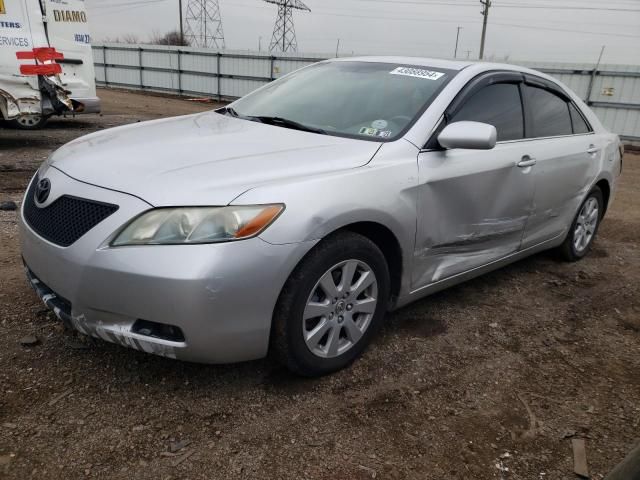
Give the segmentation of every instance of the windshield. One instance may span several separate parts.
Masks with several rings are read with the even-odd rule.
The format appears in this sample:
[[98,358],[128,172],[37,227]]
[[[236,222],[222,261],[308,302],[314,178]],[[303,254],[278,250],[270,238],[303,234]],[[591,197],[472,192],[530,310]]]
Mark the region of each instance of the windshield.
[[[235,102],[230,110],[238,116],[291,128],[296,126],[281,120],[286,120],[311,129],[317,129],[319,133],[379,141],[392,140],[401,135],[430,104],[443,86],[455,75],[455,71],[429,67],[398,64],[349,61],[339,61],[316,64],[285,77]],[[277,118],[278,122],[268,122],[269,118]]]

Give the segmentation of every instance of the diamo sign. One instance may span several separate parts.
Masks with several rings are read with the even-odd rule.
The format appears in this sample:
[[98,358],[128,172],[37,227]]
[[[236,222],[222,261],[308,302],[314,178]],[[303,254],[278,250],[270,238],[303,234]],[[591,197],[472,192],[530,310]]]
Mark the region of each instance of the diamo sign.
[[[56,10],[54,8],[53,13],[54,20],[58,22],[65,22],[86,23],[87,21],[86,12],[82,11]],[[4,0],[0,0],[1,3]]]
[[4,14],[6,13],[4,4],[4,0],[0,0],[0,14]]

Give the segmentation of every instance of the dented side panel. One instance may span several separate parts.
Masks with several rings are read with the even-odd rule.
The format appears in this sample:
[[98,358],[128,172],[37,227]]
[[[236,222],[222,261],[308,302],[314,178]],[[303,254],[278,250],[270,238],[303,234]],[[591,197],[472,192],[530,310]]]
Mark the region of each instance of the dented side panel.
[[534,176],[531,168],[522,169],[516,166],[522,154],[522,142],[505,142],[488,151],[468,150],[453,150],[424,152],[418,155],[420,185],[419,192],[416,244],[412,284],[414,290],[474,268],[482,266],[509,255],[519,250],[522,236],[531,209],[534,192]]
[[41,96],[38,89],[32,87],[31,83],[25,77],[11,76],[0,74],[0,112],[5,119],[10,119],[15,118],[22,114],[39,114],[41,111]]
[[57,51],[61,52],[68,61],[62,64],[62,73],[59,77],[63,86],[70,91],[73,99],[87,99],[96,98],[95,75],[88,19],[84,0],[66,0],[62,2],[55,0],[45,0],[48,38],[51,44]]

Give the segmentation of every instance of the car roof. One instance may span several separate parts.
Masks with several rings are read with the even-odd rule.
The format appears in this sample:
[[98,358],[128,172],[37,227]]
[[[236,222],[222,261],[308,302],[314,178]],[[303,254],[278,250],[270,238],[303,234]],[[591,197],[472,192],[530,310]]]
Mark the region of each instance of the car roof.
[[439,68],[460,71],[468,67],[473,66],[476,73],[483,71],[498,70],[506,70],[534,74],[551,80],[555,82],[552,78],[538,71],[533,70],[529,68],[517,65],[500,63],[477,61],[464,61],[419,57],[397,56],[364,56],[360,57],[345,57],[330,59],[328,61],[348,61],[367,62],[386,63],[400,65],[407,65],[422,66],[434,68]]
[[473,64],[473,62],[467,61],[458,61],[419,57],[393,56],[367,56],[365,57],[343,57],[334,59],[330,59],[330,61],[351,61],[366,62],[385,63],[403,65],[411,65],[454,70],[461,70],[466,67]]

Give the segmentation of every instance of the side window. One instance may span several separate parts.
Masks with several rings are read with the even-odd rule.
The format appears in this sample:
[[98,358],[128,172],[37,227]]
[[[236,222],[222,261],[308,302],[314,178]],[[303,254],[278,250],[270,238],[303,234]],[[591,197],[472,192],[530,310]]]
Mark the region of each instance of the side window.
[[547,137],[573,134],[571,119],[568,104],[564,99],[549,91],[541,88],[527,86],[526,89],[528,93],[528,107],[531,112],[532,124],[532,132],[531,137]]
[[503,83],[486,86],[474,94],[465,102],[461,108],[452,118],[449,122],[464,121],[475,121],[490,124],[497,128],[497,141],[522,139],[524,135],[524,123],[522,106],[518,84]]
[[570,114],[573,127],[573,134],[583,134],[591,132],[591,129],[575,106],[571,102],[569,105]]

